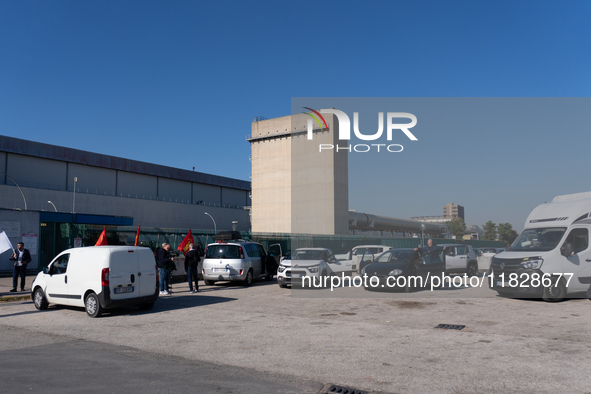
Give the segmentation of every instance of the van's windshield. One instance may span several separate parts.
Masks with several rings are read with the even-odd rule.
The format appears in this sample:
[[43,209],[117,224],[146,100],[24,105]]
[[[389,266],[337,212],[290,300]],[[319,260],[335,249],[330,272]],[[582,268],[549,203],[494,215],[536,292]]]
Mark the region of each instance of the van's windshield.
[[240,258],[240,253],[238,245],[210,245],[207,250],[206,257],[209,258],[222,258],[235,259]]
[[511,246],[510,250],[515,251],[549,251],[554,249],[558,245],[566,230],[566,227],[552,227],[550,228],[543,228],[525,229]]

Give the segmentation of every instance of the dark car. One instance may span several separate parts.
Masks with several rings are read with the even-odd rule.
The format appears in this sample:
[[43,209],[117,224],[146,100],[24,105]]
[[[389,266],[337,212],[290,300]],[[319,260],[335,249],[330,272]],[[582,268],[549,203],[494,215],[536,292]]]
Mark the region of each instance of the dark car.
[[[443,247],[439,254],[425,258],[413,249],[392,249],[385,252],[380,255],[370,264],[364,268],[361,275],[367,275],[367,281],[363,281],[365,290],[388,289],[396,290],[399,289],[409,292],[418,287],[426,287],[429,283],[429,276],[440,276],[445,270],[445,259]],[[377,280],[372,278],[377,276]],[[409,277],[414,277],[410,281]]]

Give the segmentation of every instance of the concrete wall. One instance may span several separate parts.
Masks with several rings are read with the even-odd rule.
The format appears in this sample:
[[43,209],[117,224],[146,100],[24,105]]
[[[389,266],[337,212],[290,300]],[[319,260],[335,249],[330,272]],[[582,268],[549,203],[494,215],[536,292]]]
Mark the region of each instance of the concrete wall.
[[[313,140],[307,140],[307,134],[299,134],[292,137],[292,233],[327,234],[348,234],[348,165],[347,150],[336,151],[336,149],[319,151],[319,144],[328,144],[346,147],[346,142],[338,141],[338,122],[335,115],[324,115],[328,125],[328,131],[318,129],[313,136]],[[304,114],[292,115],[292,130],[301,130],[306,128],[309,117]]]
[[[25,248],[30,250],[32,260],[27,269],[35,270],[38,266],[38,247],[34,249],[27,239],[36,239],[39,246],[39,212],[0,210],[0,232],[5,230],[13,246],[16,249],[18,242],[25,242]],[[0,255],[0,271],[12,271],[13,267],[13,262],[8,259],[12,256],[12,251],[6,251]],[[4,229],[2,225],[8,222],[16,223],[19,230],[12,233],[8,229]],[[30,237],[23,237],[23,234],[26,234]],[[30,288],[30,283],[27,283],[27,288]],[[16,187],[11,188],[16,190]]]
[[0,152],[0,184],[5,184],[6,174],[5,176],[6,170],[6,162],[7,154],[4,152]]
[[325,115],[330,131],[315,130],[313,141],[307,140],[307,134],[303,133],[307,128],[308,115],[303,114],[253,122],[252,127],[251,149],[252,153],[252,232],[273,232],[323,234],[348,234],[348,162],[347,151],[319,151],[318,147],[320,143],[338,145],[338,123],[334,115]]
[[157,199],[158,195],[158,178],[153,176],[127,172],[123,171],[117,171],[117,196],[136,196],[139,198],[148,198]]
[[189,182],[171,179],[164,178],[158,177],[158,196],[160,200],[166,199],[166,201],[181,202],[189,202],[191,199],[191,183]]
[[222,206],[238,206],[242,207],[247,205],[247,194],[243,191],[235,189],[227,188],[222,188]]
[[[204,213],[207,212],[213,216],[217,225],[217,229],[231,229],[231,221],[238,220],[238,231],[249,231],[249,215],[247,210],[226,208],[192,204],[109,196],[81,193],[76,193],[76,213],[121,216],[130,216],[134,218],[134,225],[140,224],[145,227],[213,229],[213,221]],[[23,187],[23,191],[27,200],[28,209],[53,211],[53,207],[47,203],[48,199],[56,205],[58,212],[72,212],[73,192],[49,190]],[[7,185],[0,185],[0,208],[19,208],[24,209],[23,197],[15,186]]]
[[221,187],[217,186],[203,184],[193,183],[192,187],[193,189],[193,202],[196,203],[200,201],[205,205],[210,205],[214,204],[218,205],[221,201]]
[[21,186],[48,188],[58,190],[66,190],[67,174],[67,166],[66,162],[14,154],[8,153],[7,162],[7,169],[6,173],[10,176]]
[[[184,203],[201,201],[204,206],[250,206],[249,190],[224,186],[165,177],[68,162],[4,152],[0,152],[0,171],[5,172],[11,177],[22,187],[70,191],[73,195],[74,187],[74,178],[77,178],[76,187],[76,193],[83,193],[107,196],[114,196]],[[0,176],[0,184],[14,185],[10,179],[5,183],[5,176]],[[12,208],[24,208],[24,204],[11,203],[6,206]],[[106,216],[112,214],[105,211]],[[243,181],[234,180],[239,183]]]
[[73,192],[74,188],[74,178],[77,178],[76,187],[78,189],[99,194],[114,195],[117,191],[117,171],[110,169],[106,169],[92,166],[88,166],[72,163],[67,163],[68,174],[67,177],[67,190]]
[[291,183],[291,138],[288,134],[291,126],[291,117],[288,116],[252,123],[252,134],[253,138],[268,136],[276,136],[275,138],[255,140],[251,142],[252,162],[252,177],[251,181],[252,193],[252,232],[269,232],[290,233],[292,225],[291,200],[292,196]]

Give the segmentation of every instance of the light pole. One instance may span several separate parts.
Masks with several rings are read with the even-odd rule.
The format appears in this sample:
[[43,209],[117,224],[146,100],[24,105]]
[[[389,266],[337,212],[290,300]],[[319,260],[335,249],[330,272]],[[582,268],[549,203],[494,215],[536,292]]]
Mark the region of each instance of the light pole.
[[7,173],[3,172],[2,173],[7,177],[16,185],[22,196],[24,201],[24,207],[26,212],[27,208],[27,204],[26,199],[22,190],[20,187],[13,178],[8,175]]
[[53,206],[55,211],[56,212],[57,212],[57,208],[56,207],[52,201],[46,201]]
[[74,177],[74,182],[73,199],[73,208],[72,212],[74,215],[75,211],[75,199],[76,189],[77,177]]
[[207,215],[212,219],[214,226],[214,232],[218,233],[217,232],[217,228],[216,223],[213,217],[209,213],[205,212],[205,215]]
[[421,224],[422,241],[422,245],[424,248],[424,236],[425,224]]

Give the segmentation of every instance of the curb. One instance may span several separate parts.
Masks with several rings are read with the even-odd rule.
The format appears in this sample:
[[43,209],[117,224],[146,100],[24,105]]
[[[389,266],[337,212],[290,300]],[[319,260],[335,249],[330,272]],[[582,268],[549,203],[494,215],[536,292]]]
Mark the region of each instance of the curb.
[[31,295],[23,295],[17,296],[19,295],[15,296],[6,296],[0,297],[0,303],[4,303],[11,302],[20,301],[31,300]]

